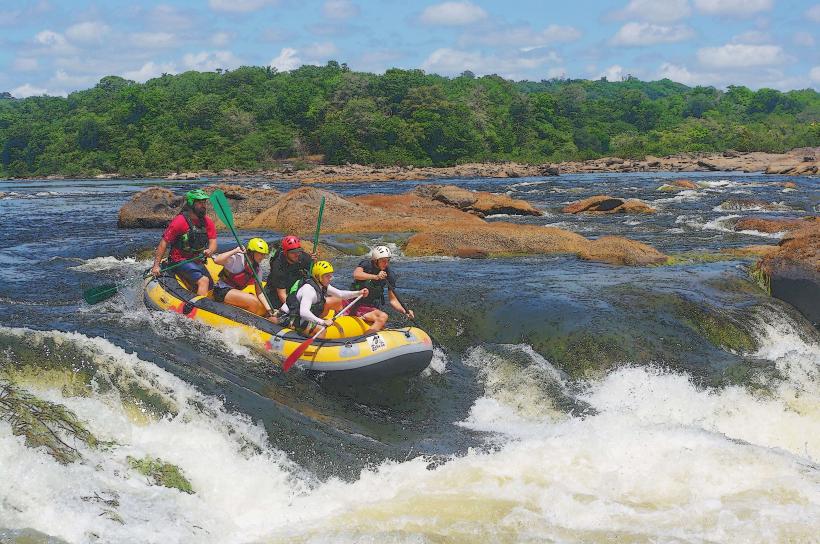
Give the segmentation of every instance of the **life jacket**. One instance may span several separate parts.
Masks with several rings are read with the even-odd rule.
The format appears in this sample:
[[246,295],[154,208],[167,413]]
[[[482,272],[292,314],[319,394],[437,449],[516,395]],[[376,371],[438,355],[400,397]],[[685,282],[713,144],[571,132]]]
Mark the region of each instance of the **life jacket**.
[[180,214],[185,220],[188,226],[188,231],[177,237],[173,242],[171,246],[189,255],[193,255],[201,252],[207,248],[209,243],[207,232],[205,219],[203,217],[199,226],[195,224],[189,210],[183,210]]
[[286,303],[288,307],[288,318],[290,325],[294,328],[303,328],[308,324],[301,319],[300,310],[300,302],[297,297],[298,290],[306,284],[311,286],[315,291],[317,300],[311,305],[310,310],[315,316],[320,316],[324,308],[325,300],[327,289],[311,278],[296,280],[287,293]]
[[[351,290],[360,290],[364,288],[368,288],[368,296],[361,299],[356,305],[364,305],[378,308],[385,304],[385,295],[384,290],[388,283],[389,274],[386,279],[378,280],[369,279],[367,280],[357,280],[352,283]],[[370,274],[377,275],[381,270],[375,263],[369,261],[361,265],[365,273]]]
[[244,259],[244,269],[238,273],[232,273],[223,267],[219,274],[220,279],[222,280],[230,286],[236,289],[242,290],[250,284],[254,282],[254,272],[259,273],[259,264],[255,263],[253,269],[248,265],[248,261],[253,259]]

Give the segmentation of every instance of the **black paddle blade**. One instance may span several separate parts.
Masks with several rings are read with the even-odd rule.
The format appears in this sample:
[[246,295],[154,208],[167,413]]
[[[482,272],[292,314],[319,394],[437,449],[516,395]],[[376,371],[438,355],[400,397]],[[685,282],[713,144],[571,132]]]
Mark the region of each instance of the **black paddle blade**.
[[108,284],[89,289],[83,292],[83,299],[89,304],[93,305],[113,297],[117,292],[118,288],[116,284]]

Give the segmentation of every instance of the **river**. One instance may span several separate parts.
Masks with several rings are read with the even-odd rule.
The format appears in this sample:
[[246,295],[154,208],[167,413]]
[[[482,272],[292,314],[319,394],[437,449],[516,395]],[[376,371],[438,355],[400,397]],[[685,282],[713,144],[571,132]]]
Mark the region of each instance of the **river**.
[[[212,330],[178,315],[146,311],[138,277],[149,267],[145,250],[156,245],[160,230],[117,228],[117,211],[135,192],[156,184],[179,192],[208,183],[147,180],[8,181],[0,183],[0,380],[29,405],[67,408],[95,439],[63,438],[70,461],[62,463],[44,447],[30,447],[0,393],[0,542],[239,543],[264,542],[559,542],[563,543],[820,542],[820,334],[789,305],[769,297],[749,277],[750,260],[703,257],[720,249],[775,242],[780,235],[730,230],[735,216],[800,217],[817,213],[820,185],[818,178],[793,178],[797,189],[782,188],[777,176],[726,173],[686,174],[704,188],[676,193],[657,192],[657,187],[681,174],[640,173],[508,179],[430,180],[524,198],[545,212],[542,217],[488,219],[558,226],[591,237],[618,233],[680,256],[679,265],[623,268],[560,255],[480,260],[396,257],[402,296],[416,311],[419,323],[440,342],[430,367],[414,379],[339,389],[303,372],[284,373],[229,332]],[[597,194],[641,198],[659,208],[657,214],[576,216],[559,212],[564,203]],[[133,459],[158,458],[179,468],[194,492],[161,486],[135,468]],[[133,280],[112,299],[92,307],[82,303],[83,289],[115,280]],[[416,182],[323,185],[343,195],[410,190]],[[341,248],[383,242],[400,246],[401,236],[323,236],[323,242]],[[721,209],[724,200],[753,198],[779,204],[774,211]],[[339,279],[349,275],[360,258],[348,255],[335,261]],[[250,184],[287,190],[294,184],[260,181]],[[231,235],[219,234],[220,248],[232,248]],[[272,240],[282,233],[242,231]]]

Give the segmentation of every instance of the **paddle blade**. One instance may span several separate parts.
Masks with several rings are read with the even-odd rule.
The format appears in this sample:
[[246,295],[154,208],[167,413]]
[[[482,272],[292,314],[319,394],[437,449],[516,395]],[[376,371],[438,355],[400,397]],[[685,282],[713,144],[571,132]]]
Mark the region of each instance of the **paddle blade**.
[[116,284],[108,284],[89,289],[83,292],[83,298],[88,304],[93,305],[113,297],[117,292],[118,288]]
[[313,336],[305,341],[296,348],[285,360],[282,367],[284,372],[288,371],[298,359],[312,343],[316,338],[316,336]]
[[226,196],[222,190],[215,190],[210,196],[214,211],[219,219],[230,229],[233,229],[234,223],[232,212]]

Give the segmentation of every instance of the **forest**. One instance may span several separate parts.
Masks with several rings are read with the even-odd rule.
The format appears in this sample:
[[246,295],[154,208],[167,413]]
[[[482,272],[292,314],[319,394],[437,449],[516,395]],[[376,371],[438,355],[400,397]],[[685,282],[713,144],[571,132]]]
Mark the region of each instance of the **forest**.
[[613,156],[639,158],[687,152],[752,151],[782,152],[796,147],[820,146],[820,94],[811,89],[782,92],[772,89],[691,87],[668,80],[645,82],[629,76],[623,81],[559,79],[515,82],[493,75],[477,77],[469,71],[450,78],[415,70],[391,69],[380,75],[353,71],[334,60],[323,66],[306,66],[284,73],[266,66],[166,75],[139,84],[116,76],[103,77],[95,87],[60,97],[15,98],[0,92],[0,177],[27,177],[51,175],[80,176],[114,173],[131,176],[164,174],[170,172],[232,169],[246,171],[272,169],[286,161],[299,168],[309,165],[302,158],[321,154],[327,164],[446,166],[465,162],[510,161],[540,163]]

